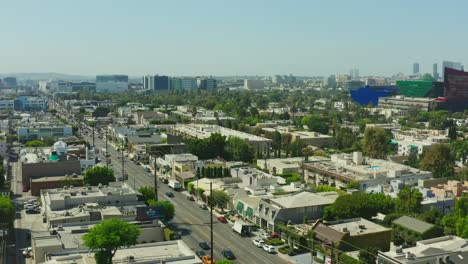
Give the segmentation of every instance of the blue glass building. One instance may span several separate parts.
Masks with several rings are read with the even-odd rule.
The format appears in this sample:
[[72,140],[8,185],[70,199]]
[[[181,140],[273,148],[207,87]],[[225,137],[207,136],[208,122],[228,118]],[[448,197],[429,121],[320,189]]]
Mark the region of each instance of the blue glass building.
[[395,86],[391,85],[383,86],[370,86],[368,85],[355,90],[350,90],[351,99],[355,102],[361,105],[365,106],[371,103],[375,106],[377,106],[379,97],[385,97],[394,95],[398,94],[398,90]]

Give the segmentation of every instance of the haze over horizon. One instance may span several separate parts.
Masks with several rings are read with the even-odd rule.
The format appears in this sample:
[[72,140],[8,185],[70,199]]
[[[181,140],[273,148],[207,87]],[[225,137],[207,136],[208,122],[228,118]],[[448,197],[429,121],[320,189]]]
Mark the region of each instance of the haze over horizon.
[[466,47],[468,39],[464,25],[468,25],[468,17],[464,14],[468,7],[468,2],[452,0],[442,2],[433,0],[424,2],[399,0],[386,2],[365,0],[361,1],[247,1],[223,2],[211,0],[205,1],[91,1],[67,2],[55,0],[37,2],[27,1],[3,2],[0,24],[5,25],[2,29],[3,40],[0,49],[0,73],[14,73],[53,72],[67,74],[87,75],[120,73],[135,76],[148,74],[189,75],[215,75],[219,76],[291,74],[302,76],[313,76],[346,73],[352,68],[359,68],[361,75],[390,75],[400,72],[411,73],[413,61],[421,64],[421,73],[432,72],[432,63],[440,63],[445,60],[468,62]]

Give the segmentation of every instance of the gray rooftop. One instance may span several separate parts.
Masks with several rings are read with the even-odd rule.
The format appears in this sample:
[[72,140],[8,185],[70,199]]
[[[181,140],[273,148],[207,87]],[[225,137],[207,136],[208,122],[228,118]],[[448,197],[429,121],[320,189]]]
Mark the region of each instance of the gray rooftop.
[[434,226],[434,225],[425,222],[411,217],[406,216],[402,216],[394,221],[393,223],[407,228],[415,231],[422,234],[423,233]]

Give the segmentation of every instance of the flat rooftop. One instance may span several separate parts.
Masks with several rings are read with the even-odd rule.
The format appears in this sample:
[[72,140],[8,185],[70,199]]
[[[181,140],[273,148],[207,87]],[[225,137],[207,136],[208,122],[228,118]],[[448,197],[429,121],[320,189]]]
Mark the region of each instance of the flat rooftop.
[[384,227],[362,218],[353,218],[355,219],[350,219],[339,221],[328,222],[327,225],[337,231],[342,232],[346,229],[350,234],[352,236],[366,235],[367,234],[381,232],[390,231],[391,229]]
[[[176,241],[170,241],[135,245],[129,248],[123,248],[118,250],[113,258],[113,263],[129,263],[129,257],[133,259],[132,263],[137,264],[142,263],[159,263],[182,264],[188,264],[201,263],[200,259],[196,256],[182,240],[178,240]],[[89,252],[86,250],[76,250],[67,252],[50,254],[49,259],[43,264],[67,264],[71,263],[82,264],[95,264],[94,254]]]
[[[331,204],[335,201],[338,196],[335,192],[319,193],[313,193],[304,191],[299,193],[287,196],[276,198],[270,199],[271,203],[278,206],[282,208],[292,208],[303,207],[314,206],[327,205]],[[336,194],[336,197],[331,194],[332,193]]]

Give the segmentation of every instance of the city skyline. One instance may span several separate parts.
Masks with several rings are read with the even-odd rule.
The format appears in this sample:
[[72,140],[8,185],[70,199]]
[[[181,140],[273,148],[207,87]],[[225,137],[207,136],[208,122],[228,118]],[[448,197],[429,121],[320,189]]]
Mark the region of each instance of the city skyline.
[[346,74],[350,68],[357,68],[362,75],[392,75],[399,72],[411,75],[411,63],[418,61],[421,73],[432,73],[432,65],[446,60],[466,63],[468,59],[463,44],[468,38],[461,33],[468,20],[463,13],[468,4],[450,0],[441,7],[437,1],[429,1],[424,4],[393,1],[389,3],[376,3],[372,1],[361,1],[357,3],[302,1],[287,3],[260,1],[255,2],[239,1],[234,3],[175,1],[167,2],[141,1],[137,4],[123,1],[82,1],[75,3],[64,3],[60,1],[44,1],[40,3],[10,2],[3,5],[4,14],[0,19],[0,23],[7,25],[2,32],[8,41],[2,42],[0,73],[54,72],[82,75],[113,74],[127,74],[131,76],[158,74],[173,76],[185,75],[190,76],[205,75],[222,76],[251,75],[267,76],[292,73],[297,76],[327,76],[331,74]]

